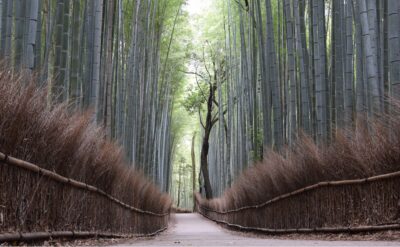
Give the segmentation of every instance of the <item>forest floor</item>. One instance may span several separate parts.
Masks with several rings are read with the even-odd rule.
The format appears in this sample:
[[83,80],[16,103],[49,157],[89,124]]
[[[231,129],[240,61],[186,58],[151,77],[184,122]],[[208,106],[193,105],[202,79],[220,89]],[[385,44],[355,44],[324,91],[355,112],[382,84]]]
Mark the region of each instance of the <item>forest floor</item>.
[[177,214],[173,216],[171,224],[168,230],[153,238],[128,240],[124,242],[119,242],[118,245],[122,246],[400,246],[400,231],[391,232],[368,234],[345,235],[341,234],[295,234],[275,236],[246,233],[231,231],[222,227],[215,223],[204,218],[198,214]]

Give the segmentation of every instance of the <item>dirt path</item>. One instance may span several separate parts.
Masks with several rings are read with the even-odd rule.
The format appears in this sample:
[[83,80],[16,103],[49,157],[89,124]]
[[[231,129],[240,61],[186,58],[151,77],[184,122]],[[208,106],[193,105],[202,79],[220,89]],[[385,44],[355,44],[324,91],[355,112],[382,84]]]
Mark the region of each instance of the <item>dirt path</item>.
[[128,241],[122,245],[127,246],[400,246],[400,242],[380,241],[332,241],[310,240],[288,240],[261,238],[254,237],[227,230],[208,220],[197,214],[178,214],[174,216],[174,218],[169,230],[153,238]]

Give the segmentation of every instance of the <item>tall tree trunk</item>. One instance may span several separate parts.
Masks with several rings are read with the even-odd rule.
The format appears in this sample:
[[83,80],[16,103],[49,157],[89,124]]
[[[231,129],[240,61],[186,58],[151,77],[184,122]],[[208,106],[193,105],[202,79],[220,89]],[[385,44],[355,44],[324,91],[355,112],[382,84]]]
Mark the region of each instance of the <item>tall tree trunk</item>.
[[399,28],[400,18],[399,14],[400,8],[400,2],[396,0],[388,0],[388,28],[389,52],[388,50],[389,56],[389,71],[391,87],[392,88],[391,93],[392,97],[397,98],[395,99],[400,99],[400,33]]
[[101,102],[99,102],[100,78],[101,41],[102,31],[102,27],[103,5],[103,0],[95,0],[94,7],[94,24],[93,47],[93,62],[92,77],[91,86],[92,86],[90,94],[90,100],[91,104],[95,107],[95,119],[99,120],[100,114],[100,106]]
[[[265,0],[266,8],[266,16],[267,20],[266,27],[267,41],[266,50],[268,54],[268,65],[269,85],[271,85],[272,101],[273,111],[274,133],[274,137],[275,147],[280,148],[283,144],[283,121],[282,116],[281,93],[279,75],[279,70],[277,67],[277,54],[275,48],[274,30],[272,13],[271,4],[271,0]],[[264,121],[268,121],[269,118],[264,116]],[[269,103],[270,97],[266,96]],[[268,136],[264,136],[264,138],[268,138]],[[268,142],[270,140],[263,140]],[[269,94],[268,90],[266,93]]]
[[[193,135],[192,139],[191,148],[191,152],[192,170],[192,188],[193,194],[196,190],[196,170],[195,153],[195,145],[196,131]],[[194,196],[193,197],[193,211],[195,211],[196,200]]]
[[61,79],[62,61],[63,58],[62,53],[63,49],[62,44],[63,46],[63,34],[64,8],[67,8],[64,0],[57,0],[56,13],[54,18],[56,18],[55,23],[55,32],[54,45],[55,49],[54,60],[53,78],[54,80],[51,89],[52,103],[59,103],[63,101],[65,97],[64,83]]
[[290,0],[285,0],[284,3],[285,7],[286,31],[286,35],[287,43],[286,41],[287,53],[287,57],[289,80],[289,88],[287,89],[289,93],[290,102],[289,109],[289,133],[288,137],[289,141],[289,144],[292,144],[297,134],[297,89],[295,64],[294,47],[295,43],[294,38],[294,27],[292,10]]
[[208,160],[209,146],[210,136],[212,128],[215,123],[212,119],[213,103],[215,99],[215,92],[217,88],[216,84],[214,83],[209,86],[209,93],[207,101],[207,108],[206,119],[204,127],[204,134],[202,142],[200,161],[201,163],[201,169],[204,180],[204,184],[205,188],[206,198],[209,199],[213,198],[213,193],[211,185],[210,178]]
[[39,0],[37,12],[36,35],[36,37],[34,49],[34,70],[38,71],[40,73],[42,69],[42,25],[44,22],[42,15],[43,4],[45,0]]
[[58,79],[63,86],[63,97],[62,99],[63,101],[68,99],[69,91],[69,86],[68,88],[69,82],[69,65],[68,61],[69,53],[69,48],[70,20],[70,0],[64,0],[63,16],[62,35],[62,44],[61,42],[62,48],[61,52],[60,73]]
[[[38,21],[39,5],[39,0],[31,0],[30,3],[30,12],[29,19],[28,34],[25,61],[25,68],[31,72],[34,69],[35,65],[35,47],[37,39],[36,40],[37,30]],[[42,44],[36,44],[40,46]]]
[[312,17],[313,21],[314,56],[315,76],[316,109],[317,132],[317,138],[318,142],[326,142],[328,137],[327,117],[328,113],[327,100],[327,85],[326,62],[326,47],[325,16],[324,9],[324,0],[314,0],[313,3]]
[[104,59],[105,66],[103,67],[104,71],[104,83],[103,87],[105,87],[103,108],[104,112],[102,117],[103,121],[103,125],[105,128],[107,137],[111,138],[112,129],[111,123],[111,119],[112,91],[113,77],[112,79],[113,63],[114,63],[113,56],[113,44],[114,34],[113,30],[114,26],[115,4],[115,0],[108,0],[106,4],[106,11],[107,9],[106,16],[106,32],[103,45],[105,54]]
[[353,117],[354,109],[353,103],[354,101],[354,74],[353,69],[354,71],[353,54],[354,54],[353,49],[353,18],[352,3],[348,0],[347,0],[344,7],[345,9],[345,35],[346,33],[345,40],[345,80],[344,91],[345,89],[344,98],[344,118],[345,126],[347,127],[351,126],[352,121],[353,123],[354,115]]
[[25,47],[25,42],[24,38],[26,25],[26,8],[29,3],[30,2],[26,3],[21,0],[17,0],[13,1],[15,5],[15,39],[14,60],[14,68],[19,69],[20,69],[23,64],[23,59]]
[[9,59],[10,54],[11,50],[11,36],[12,24],[13,0],[3,0],[2,5],[2,11],[1,36],[0,53],[0,57],[5,59]]
[[80,92],[81,82],[80,68],[81,64],[81,45],[80,41],[82,40],[81,34],[82,36],[81,28],[82,30],[81,19],[81,0],[73,0],[72,25],[72,29],[71,36],[72,34],[71,54],[69,88],[69,99],[74,109],[78,109],[80,107],[79,102],[80,102],[79,97],[81,96]]
[[343,94],[344,90],[344,82],[343,70],[344,62],[343,51],[345,50],[343,44],[343,35],[344,30],[343,19],[343,15],[344,10],[343,1],[332,1],[333,8],[332,29],[333,30],[332,35],[333,33],[332,46],[333,50],[332,55],[332,79],[333,77],[332,86],[334,89],[332,87],[332,93],[334,92],[334,97],[333,99],[335,103],[334,106],[335,106],[334,115],[332,119],[334,127],[344,127],[344,119],[343,115],[344,111],[344,98]]
[[[368,11],[367,10],[367,0],[358,0],[360,20],[360,22],[362,33],[362,40],[363,52],[365,56],[366,65],[366,69],[368,85],[368,93],[369,97],[368,99],[370,107],[368,112],[372,115],[381,111],[381,102],[379,81],[378,74],[378,67],[377,54],[375,42],[374,38],[376,37],[375,29],[372,27],[370,27]],[[370,8],[374,11],[373,7]]]
[[361,26],[360,22],[359,7],[357,3],[354,1],[352,2],[353,8],[353,14],[355,22],[355,33],[356,55],[356,109],[357,113],[363,113],[367,110],[366,93],[366,87],[367,85],[366,80],[366,76],[363,51],[362,36]]

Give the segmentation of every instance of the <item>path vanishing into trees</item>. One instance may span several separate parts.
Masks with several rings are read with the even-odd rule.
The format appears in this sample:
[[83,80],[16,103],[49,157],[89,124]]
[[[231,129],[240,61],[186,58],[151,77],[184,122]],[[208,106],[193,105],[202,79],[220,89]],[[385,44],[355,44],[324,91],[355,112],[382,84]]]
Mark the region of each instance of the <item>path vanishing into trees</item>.
[[127,241],[121,245],[126,246],[398,246],[398,242],[380,241],[333,241],[311,240],[286,240],[267,238],[258,238],[252,235],[245,234],[239,233],[241,232],[230,231],[221,227],[217,224],[205,218],[198,214],[177,214],[172,216],[172,221],[168,230],[157,236],[150,239],[147,238],[136,240]]
[[[132,246],[400,246],[400,0],[0,0],[0,245],[63,243],[64,239],[82,244],[102,242]],[[256,230],[266,234],[252,234],[245,230]],[[214,222],[244,231],[233,231]],[[173,214],[173,212],[193,212],[201,214]]]

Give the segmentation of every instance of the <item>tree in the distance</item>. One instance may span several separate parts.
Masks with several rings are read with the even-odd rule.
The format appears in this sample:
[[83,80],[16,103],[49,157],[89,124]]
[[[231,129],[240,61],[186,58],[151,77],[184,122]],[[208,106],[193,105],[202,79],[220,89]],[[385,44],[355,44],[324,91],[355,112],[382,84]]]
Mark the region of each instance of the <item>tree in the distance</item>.
[[192,114],[197,113],[199,114],[200,123],[203,129],[203,133],[200,156],[200,168],[204,183],[200,188],[201,191],[204,186],[204,191],[207,198],[210,199],[213,197],[213,189],[211,185],[209,170],[208,154],[209,154],[211,132],[213,128],[218,121],[222,121],[226,112],[223,108],[222,103],[218,101],[217,93],[222,84],[226,81],[225,63],[223,59],[221,61],[219,52],[216,52],[211,45],[207,42],[208,52],[207,56],[205,53],[205,49],[203,49],[203,53],[200,58],[195,55],[193,57],[196,71],[185,72],[194,75],[196,80],[196,85],[185,100],[183,104],[187,111]]

